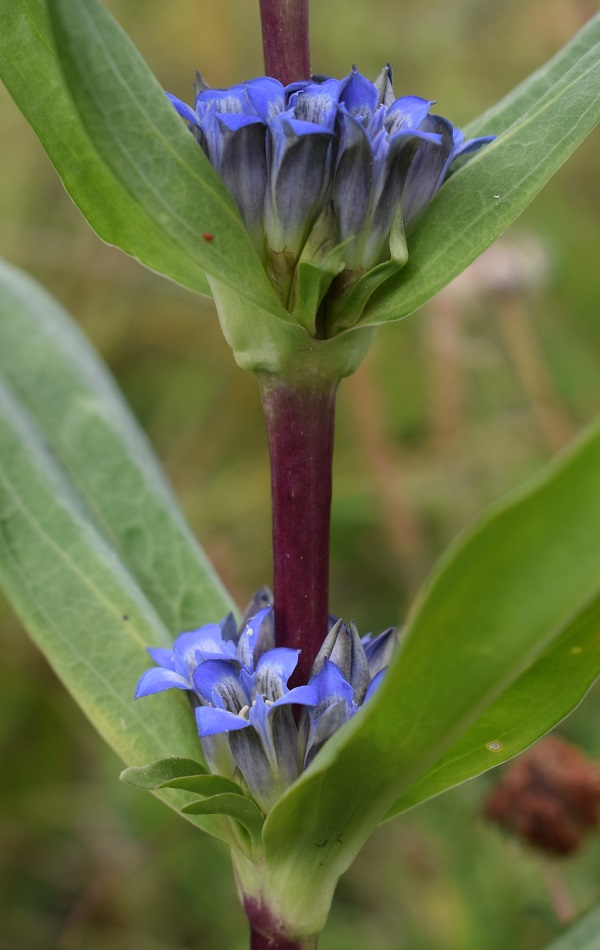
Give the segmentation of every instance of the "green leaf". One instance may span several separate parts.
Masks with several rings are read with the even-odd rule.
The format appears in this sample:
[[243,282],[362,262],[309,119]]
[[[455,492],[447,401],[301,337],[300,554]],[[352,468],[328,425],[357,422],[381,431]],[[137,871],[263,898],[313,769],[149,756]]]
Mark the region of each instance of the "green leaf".
[[584,55],[600,42],[600,13],[592,17],[578,33],[550,60],[529,76],[506,96],[466,126],[463,130],[467,138],[490,134],[500,134],[532,107]]
[[[421,595],[409,620],[403,646],[375,695],[357,715],[324,746],[311,765],[268,815],[263,833],[272,889],[283,895],[298,890],[297,916],[314,913],[317,926],[338,875],[345,870],[374,826],[411,787],[540,659],[581,617],[583,635],[595,618],[600,592],[600,427],[596,427],[532,484],[483,519],[471,533],[448,552]],[[579,663],[579,686],[570,684],[571,698],[576,703],[589,686],[590,671]],[[547,699],[547,684],[532,674],[529,685]],[[286,867],[286,854],[295,852],[294,867]],[[537,696],[529,693],[529,717]],[[497,739],[496,733],[486,735],[486,741]]]
[[[127,764],[135,765],[171,755],[191,758],[200,756],[199,742],[189,705],[183,696],[154,695],[151,702],[132,700],[136,681],[148,665],[147,644],[169,645],[170,635],[118,557],[88,519],[85,507],[53,458],[38,430],[8,389],[0,381],[0,583],[28,631],[58,675],[103,738]],[[193,819],[201,828],[229,843],[234,840],[228,823],[217,817]],[[191,797],[185,791],[166,789],[156,792],[169,806],[180,811]]]
[[539,657],[484,713],[432,768],[395,803],[386,816],[390,818],[517,755],[554,727],[573,710],[600,674],[600,652],[598,640],[600,625],[600,597],[596,598],[568,623],[554,644]]
[[244,796],[240,786],[233,781],[219,775],[207,774],[203,775],[199,774],[179,777],[170,779],[162,784],[162,787],[178,788],[187,791],[202,795],[206,797],[220,795],[225,793]]
[[88,507],[88,515],[124,561],[174,637],[182,631],[219,618],[235,607],[183,518],[146,439],[122,399],[109,373],[69,316],[46,292],[24,274],[0,262],[0,373],[24,408],[31,414],[55,456]]
[[[169,646],[182,618],[194,616],[194,624],[219,617],[228,603],[221,585],[187,529],[149,449],[105,370],[64,313],[32,282],[4,264],[0,269],[0,584],[38,646],[102,736],[130,766],[169,756],[202,757],[196,730],[186,697],[160,695],[134,703],[133,694],[138,678],[149,665],[146,645]],[[193,821],[229,843],[233,840],[228,821],[210,817]],[[190,801],[190,795],[178,789],[157,792],[174,809]],[[147,593],[139,585],[134,571],[141,575]]]
[[161,759],[142,767],[130,767],[122,771],[120,775],[120,780],[127,784],[149,790],[154,790],[181,777],[207,776],[207,772],[203,765],[192,759],[173,756],[165,759]]
[[143,209],[102,159],[81,123],[59,67],[44,0],[0,0],[0,77],[35,132],[73,200],[96,233],[106,242],[119,247],[138,258],[155,270],[167,274],[174,280],[200,293],[209,294],[210,290],[204,272],[188,254],[182,255],[178,246],[166,238],[161,224]]
[[548,946],[547,950],[600,950],[600,904],[596,906],[570,927],[557,939]]
[[[4,81],[35,129],[67,185],[94,227],[102,228],[101,234],[149,266],[199,292],[207,293],[206,273],[231,285],[247,299],[278,315],[285,314],[274,294],[233,201],[219,177],[166,98],[160,86],[129,39],[97,0],[83,0],[75,5],[69,0],[48,0],[47,7],[60,65],[75,106],[69,104],[51,49],[46,9],[34,0],[0,0],[1,72]],[[65,131],[55,131],[61,118],[69,123]],[[57,91],[58,115],[53,102]]]
[[84,506],[52,457],[36,427],[4,384],[0,384],[0,571],[3,587],[37,643],[105,739],[129,762],[142,762],[161,754],[190,755],[197,751],[195,729],[184,703],[159,702],[154,706],[132,702],[136,679],[148,665],[145,644],[169,644],[169,634],[116,555],[88,520]]
[[597,45],[581,57],[565,74],[495,141],[483,149],[445,183],[408,236],[409,258],[404,270],[383,285],[369,301],[358,326],[375,325],[402,318],[422,305],[460,273],[512,223],[600,120],[600,59]]
[[248,832],[253,847],[259,852],[261,844],[261,835],[264,819],[262,814],[255,803],[239,794],[224,793],[190,803],[184,806],[182,810],[185,814],[198,815],[223,815],[235,819]]

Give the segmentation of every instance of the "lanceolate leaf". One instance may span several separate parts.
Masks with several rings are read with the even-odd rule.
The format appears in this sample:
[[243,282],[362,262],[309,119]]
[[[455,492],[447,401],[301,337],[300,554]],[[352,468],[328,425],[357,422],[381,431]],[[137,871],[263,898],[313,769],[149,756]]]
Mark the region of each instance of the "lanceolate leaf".
[[565,933],[547,947],[547,950],[600,950],[600,905],[598,905],[567,929]]
[[[129,39],[97,0],[82,0],[74,5],[70,0],[48,0],[47,5],[60,66],[76,108],[68,105],[50,50],[45,8],[32,0],[0,0],[0,33],[3,38],[2,71],[6,84],[34,126],[67,184],[74,182],[73,198],[82,200],[82,210],[111,233],[109,238],[151,267],[202,292],[207,292],[205,273],[232,285],[246,298],[275,313],[282,312],[229,193],[169,103],[159,85]],[[51,91],[47,100],[44,78],[32,49],[42,53],[41,62],[58,95],[59,111],[55,116]],[[45,129],[62,118],[69,121],[68,134]],[[124,198],[127,221],[118,206]],[[93,175],[100,170],[98,186]]]
[[236,288],[241,295],[271,312],[285,314],[277,300],[229,192],[168,101],[162,89],[132,43],[98,0],[48,0],[50,21],[62,70],[82,123],[99,154],[135,201],[160,224],[167,239],[175,243],[182,256],[189,256],[208,274]]
[[187,254],[182,254],[178,245],[168,240],[160,223],[136,201],[101,157],[82,125],[59,66],[49,23],[45,0],[0,0],[0,77],[35,132],[75,203],[101,238],[137,257],[150,267],[203,294],[211,294],[203,268]]
[[395,803],[386,816],[390,818],[424,801],[509,759],[525,749],[556,725],[571,712],[600,674],[600,598],[596,598],[578,614],[569,621],[552,646],[505,691],[430,770]]
[[[32,637],[101,735],[128,764],[135,765],[169,755],[198,758],[200,751],[193,718],[184,697],[158,696],[151,705],[132,700],[136,680],[149,664],[145,644],[169,645],[170,635],[116,555],[89,521],[83,504],[54,461],[39,432],[4,384],[0,384],[0,583]],[[230,841],[227,825],[220,819],[204,818],[198,823],[214,835]],[[173,807],[179,808],[191,799],[189,794],[172,789],[158,793]]]
[[555,56],[516,87],[505,97],[466,126],[464,131],[467,138],[490,134],[500,134],[538,102],[569,69],[577,63],[580,58],[594,48],[600,41],[600,14],[596,14]]
[[194,538],[175,501],[147,442],[102,363],[71,319],[45,291],[20,272],[0,262],[0,374],[31,415],[88,508],[88,516],[112,544],[174,637],[180,632],[220,618],[234,607],[208,560]]
[[260,849],[260,837],[264,818],[255,803],[239,794],[223,793],[187,804],[181,809],[185,814],[209,816],[210,815],[223,815],[235,819],[248,833],[253,846],[258,850]]
[[231,780],[219,775],[208,774],[206,775],[192,775],[185,777],[173,778],[168,781],[163,783],[161,787],[177,788],[207,797],[212,797],[223,794],[244,796],[240,786]]
[[[524,728],[531,741],[535,736],[530,722],[538,690],[543,702],[549,701],[542,665],[534,676],[534,664],[565,635],[564,647],[581,619],[582,649],[587,649],[589,628],[598,614],[586,618],[585,610],[595,611],[600,595],[600,491],[600,428],[594,429],[542,477],[490,516],[448,553],[421,596],[409,621],[404,645],[374,697],[319,753],[311,766],[267,817],[264,834],[273,887],[290,888],[296,874],[314,882],[314,906],[327,892],[331,880],[344,870],[376,823],[530,668],[528,719]],[[591,675],[581,664],[579,688],[569,685],[574,704],[587,691]],[[284,872],[285,855],[293,848],[295,865]],[[486,732],[486,742],[499,738]]]
[[124,783],[149,790],[153,790],[179,777],[189,777],[199,775],[207,776],[207,770],[195,760],[172,756],[165,759],[158,760],[145,766],[127,768],[121,772],[120,778]]
[[[131,767],[168,756],[185,756],[184,775],[193,772],[193,761],[202,757],[193,716],[184,695],[153,697],[152,703],[132,700],[137,679],[150,664],[146,645],[168,646],[180,629],[220,618],[231,603],[183,520],[150,450],[101,363],[64,312],[30,280],[3,264],[0,269],[0,583],[36,643],[102,736]],[[221,816],[189,819],[224,840],[231,841],[231,825]],[[190,801],[190,793],[177,790],[157,792],[175,809]]]
[[374,325],[401,318],[418,308],[461,272],[512,223],[600,120],[600,58],[597,44],[584,55],[523,115],[494,141],[468,162],[443,186],[408,236],[409,261],[399,275],[386,282],[370,301],[360,321],[360,325]]

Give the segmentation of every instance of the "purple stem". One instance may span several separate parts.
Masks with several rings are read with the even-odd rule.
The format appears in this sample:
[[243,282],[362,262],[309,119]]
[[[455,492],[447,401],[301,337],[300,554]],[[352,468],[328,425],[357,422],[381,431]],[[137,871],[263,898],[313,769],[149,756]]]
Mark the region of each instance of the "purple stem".
[[277,921],[264,906],[251,900],[246,899],[244,906],[250,925],[251,935],[250,950],[316,950],[318,938],[314,937],[296,940],[282,933]]
[[275,628],[277,645],[301,650],[298,664],[290,685],[306,683],[314,659],[328,632],[329,547],[335,402],[337,381],[310,388],[295,387],[276,378],[264,375],[259,378],[267,425],[271,467],[273,535]]
[[266,75],[276,78],[284,85],[300,80],[311,79],[310,63],[308,23],[308,0],[260,0],[260,8],[263,42],[263,49]]
[[[309,946],[306,942],[299,942],[276,935],[271,937],[251,928],[251,935],[250,950],[308,950]],[[316,941],[313,946],[316,948]]]

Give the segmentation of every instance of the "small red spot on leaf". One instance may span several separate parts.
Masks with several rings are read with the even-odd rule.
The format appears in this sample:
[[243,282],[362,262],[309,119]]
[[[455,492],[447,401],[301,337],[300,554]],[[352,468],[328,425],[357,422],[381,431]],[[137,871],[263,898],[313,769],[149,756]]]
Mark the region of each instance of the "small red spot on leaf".
[[202,234],[202,238],[206,241],[208,242],[212,242],[214,238],[214,234],[206,232]]

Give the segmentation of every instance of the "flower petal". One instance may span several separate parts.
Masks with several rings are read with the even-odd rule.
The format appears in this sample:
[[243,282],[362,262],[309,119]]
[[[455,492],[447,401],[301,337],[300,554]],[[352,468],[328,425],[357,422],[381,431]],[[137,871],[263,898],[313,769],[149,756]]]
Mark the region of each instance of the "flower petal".
[[158,667],[150,669],[143,674],[138,683],[134,698],[136,699],[172,688],[176,688],[184,690],[192,690],[192,683],[180,674],[170,670]]
[[194,671],[193,676],[194,687],[200,698],[206,703],[236,714],[245,706],[249,704],[250,698],[240,682],[239,674],[232,662],[224,660],[208,660],[200,664]]
[[281,698],[286,692],[288,680],[297,666],[299,651],[293,649],[281,647],[269,651],[262,656],[257,665],[254,687],[254,696],[262,696],[269,701],[273,702]]
[[320,671],[312,677],[308,685],[314,688],[318,697],[318,701],[310,712],[311,718],[317,721],[329,706],[341,702],[350,710],[352,705],[353,697],[353,688],[346,680],[336,665],[326,658]]
[[375,110],[378,104],[378,89],[368,80],[353,66],[350,74],[340,83],[339,102],[343,103],[349,114],[366,122]]
[[261,628],[272,609],[270,606],[264,608],[249,619],[243,632],[240,637],[237,649],[237,656],[243,667],[252,672],[254,669],[256,660],[255,653]]
[[402,130],[413,130],[418,128],[429,113],[429,108],[435,102],[415,96],[405,96],[394,101],[388,108],[384,122],[385,127],[390,135]]
[[329,131],[333,131],[335,121],[341,83],[333,78],[320,83],[310,83],[303,88],[292,94],[289,98],[288,107],[293,110],[296,119],[315,124]]
[[165,669],[176,671],[173,649],[157,648],[147,647],[147,651],[154,662]]
[[388,63],[381,71],[373,84],[378,94],[378,103],[386,108],[392,105],[395,100],[392,83],[393,78],[391,65]]
[[198,127],[200,126],[200,122],[198,116],[191,107],[170,93],[166,92],[165,94],[182,118],[194,125]]
[[269,122],[277,115],[285,109],[285,89],[278,80],[267,77],[260,77],[243,83],[248,98],[254,110],[265,122]]
[[327,636],[316,658],[311,671],[311,677],[319,673],[327,660],[334,664],[341,673],[345,681],[351,685],[353,692],[353,699],[358,704],[362,703],[371,680],[367,658],[355,624],[351,622],[349,626],[340,620]]
[[230,732],[248,728],[250,724],[246,719],[224,709],[207,706],[200,706],[196,708],[196,718],[199,736],[203,738],[225,732]]
[[424,141],[418,150],[407,172],[401,197],[403,221],[405,228],[409,227],[424,209],[442,184],[447,160],[453,149],[453,128],[450,122],[441,116],[431,115],[421,122],[420,134],[431,134],[442,137],[439,146],[436,141]]
[[267,180],[267,164],[265,143],[266,127],[260,118],[253,116],[220,116],[216,119],[221,127],[221,148],[219,172],[229,191],[236,202],[245,225],[252,239],[259,256],[264,257],[263,213]]
[[226,658],[236,658],[236,646],[223,640],[220,624],[212,623],[182,634],[174,641],[173,650],[179,673],[195,668],[198,662],[197,653]]
[[291,258],[297,257],[323,203],[329,182],[332,133],[313,123],[290,118],[287,113],[283,113],[270,124],[271,174],[265,210],[265,229],[269,246],[276,252],[287,251]]
[[370,636],[365,636],[361,640],[369,666],[369,670],[371,678],[375,677],[378,673],[388,665],[398,645],[398,633],[395,627],[391,627],[374,637]]
[[[373,151],[370,139],[360,122],[355,118],[340,111],[339,118],[340,137],[333,189],[333,202],[341,240],[358,236],[367,223],[372,200],[373,182]],[[351,269],[360,262],[360,247],[355,250],[351,246],[345,254],[346,266]]]
[[387,667],[383,667],[376,675],[372,681],[366,694],[363,704],[367,702],[372,696],[376,691],[380,685],[386,672],[387,672]]
[[208,113],[247,114],[252,114],[254,110],[246,94],[245,88],[241,83],[227,89],[207,89],[200,92],[196,101],[196,112],[201,122]]

